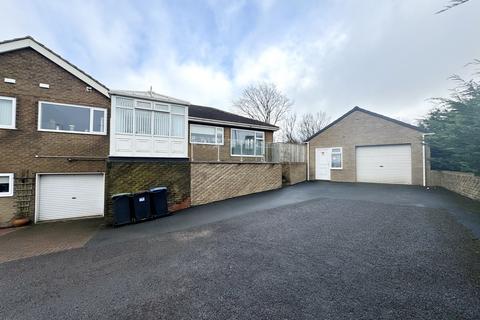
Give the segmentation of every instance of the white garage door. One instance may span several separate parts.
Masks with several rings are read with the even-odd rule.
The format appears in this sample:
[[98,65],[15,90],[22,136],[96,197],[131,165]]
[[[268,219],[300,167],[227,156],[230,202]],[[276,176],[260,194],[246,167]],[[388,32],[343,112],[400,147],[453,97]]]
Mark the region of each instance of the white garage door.
[[50,174],[39,176],[38,186],[37,221],[78,218],[92,216],[102,216],[104,213],[104,179],[103,174]]
[[411,145],[389,145],[387,146],[369,146],[356,148],[356,165],[357,181],[362,182],[400,184],[412,184],[412,178],[411,151]]

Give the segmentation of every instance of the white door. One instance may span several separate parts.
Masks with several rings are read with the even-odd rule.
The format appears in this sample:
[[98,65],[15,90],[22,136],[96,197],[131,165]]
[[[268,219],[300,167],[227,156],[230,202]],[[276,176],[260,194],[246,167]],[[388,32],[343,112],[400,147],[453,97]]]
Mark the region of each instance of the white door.
[[357,182],[363,182],[397,184],[412,184],[411,145],[388,145],[386,146],[368,146],[356,148],[356,164]]
[[316,148],[315,152],[315,164],[316,162],[315,171],[315,175],[317,180],[330,180],[331,178],[331,149],[329,148]]
[[103,174],[44,174],[38,176],[37,203],[36,221],[42,221],[62,219],[68,219],[95,216],[103,216],[104,212],[104,178]]

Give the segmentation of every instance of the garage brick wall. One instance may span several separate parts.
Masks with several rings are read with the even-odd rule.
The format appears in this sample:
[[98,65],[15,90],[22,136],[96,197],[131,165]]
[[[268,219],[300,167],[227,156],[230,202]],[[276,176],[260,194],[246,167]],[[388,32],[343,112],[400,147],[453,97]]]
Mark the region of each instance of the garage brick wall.
[[314,138],[310,141],[309,162],[309,179],[315,180],[315,148],[343,147],[343,170],[331,170],[331,181],[356,182],[356,168],[355,164],[356,146],[379,145],[406,144],[411,144],[412,156],[412,184],[417,185],[423,185],[422,133],[413,129],[399,125],[381,118],[359,111],[355,111],[343,119]]
[[282,168],[281,164],[260,163],[191,163],[191,195],[192,205],[199,205],[249,194],[281,188],[282,184]]
[[282,163],[282,176],[283,184],[288,185],[292,185],[306,180],[306,171],[307,167],[306,163]]
[[480,200],[480,177],[476,176],[472,173],[459,172],[451,171],[439,171],[433,170],[430,172],[428,185],[442,187],[449,190],[474,200]]
[[[108,155],[108,136],[79,134],[42,132],[38,132],[38,101],[45,101],[93,106],[110,109],[110,100],[95,89],[89,92],[85,91],[88,85],[33,50],[28,48],[0,54],[0,96],[16,97],[16,130],[0,129],[0,140],[2,144],[2,155],[0,159],[0,173],[15,173],[16,183],[21,177],[34,178],[36,173],[89,172],[105,172],[105,159]],[[15,212],[15,203],[12,208],[11,199],[0,198],[0,221],[10,220]],[[68,161],[68,158],[73,156],[92,157],[88,159]],[[15,84],[4,83],[3,78],[12,78],[16,80]],[[40,88],[38,83],[46,83],[50,85],[49,89]],[[32,198],[30,215],[33,215],[34,203]]]
[[168,187],[168,200],[169,211],[173,212],[190,206],[190,164],[187,159],[183,160],[141,159],[111,159],[108,161],[107,182],[107,199],[106,222],[112,222],[112,213],[111,199],[112,195],[120,193],[134,193],[144,191],[154,187]]

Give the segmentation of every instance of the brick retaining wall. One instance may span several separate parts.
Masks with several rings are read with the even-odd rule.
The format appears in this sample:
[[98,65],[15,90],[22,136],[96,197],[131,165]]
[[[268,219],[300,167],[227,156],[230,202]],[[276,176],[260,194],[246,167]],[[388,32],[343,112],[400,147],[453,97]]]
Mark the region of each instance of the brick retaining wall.
[[107,197],[106,216],[107,222],[111,222],[112,215],[111,196],[120,193],[133,193],[151,189],[149,188],[164,186],[168,188],[168,205],[171,212],[189,207],[190,205],[190,164],[187,160],[183,161],[161,160],[129,160],[117,159],[108,161],[107,182]]
[[283,184],[288,185],[293,185],[306,180],[306,163],[283,163],[282,166],[282,176]]
[[480,200],[480,177],[476,176],[472,173],[468,173],[451,171],[437,171],[433,170],[430,172],[430,176],[429,186],[439,186],[462,195],[469,198],[476,200]]
[[191,205],[199,205],[231,198],[254,193],[281,188],[282,184],[282,168],[281,164],[260,163],[191,163]]

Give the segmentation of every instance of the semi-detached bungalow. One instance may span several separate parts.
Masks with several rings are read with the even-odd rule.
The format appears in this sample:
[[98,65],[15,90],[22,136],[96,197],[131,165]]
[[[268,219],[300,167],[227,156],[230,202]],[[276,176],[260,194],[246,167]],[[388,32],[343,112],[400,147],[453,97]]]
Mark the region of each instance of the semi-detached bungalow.
[[[207,107],[193,105],[186,101],[161,95],[150,91],[110,91],[107,87],[31,37],[0,42],[0,226],[8,226],[15,215],[29,216],[35,222],[95,216],[111,216],[110,196],[122,192],[136,192],[156,186],[167,186],[169,190],[169,208],[173,211],[195,204],[205,203],[242,194],[245,190],[230,191],[225,186],[241,170],[251,170],[247,176],[257,178],[271,174],[275,179],[264,179],[257,191],[278,188],[282,168],[265,162],[266,145],[272,141],[276,126]],[[223,194],[210,194],[197,191],[205,188],[204,174],[220,169],[225,173],[210,190],[222,187]],[[219,159],[225,167],[232,163],[245,163],[250,161],[259,168],[254,170],[247,165],[221,169]],[[196,156],[198,160],[197,166],[190,159]]]

